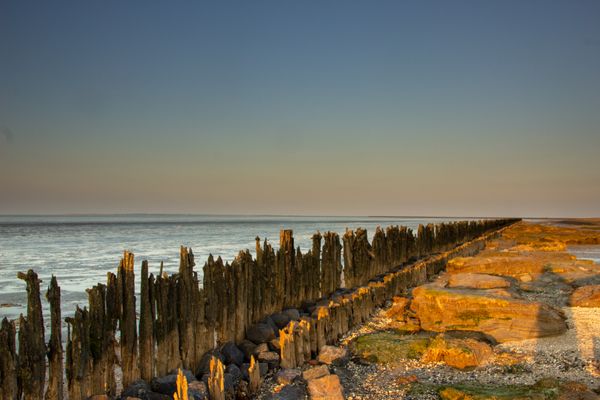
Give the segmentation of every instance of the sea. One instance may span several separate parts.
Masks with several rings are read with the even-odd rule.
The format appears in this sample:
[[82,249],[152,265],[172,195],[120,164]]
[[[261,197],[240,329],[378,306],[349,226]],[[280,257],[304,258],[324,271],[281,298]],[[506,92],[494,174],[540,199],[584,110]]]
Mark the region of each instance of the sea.
[[[403,225],[416,230],[419,224],[423,224],[465,219],[449,218],[281,216],[147,215],[134,215],[4,216],[0,216],[0,318],[16,319],[21,313],[26,314],[26,286],[24,281],[17,279],[17,273],[33,269],[41,280],[41,291],[44,296],[52,275],[56,276],[61,289],[62,313],[63,317],[72,315],[77,305],[83,307],[88,303],[85,289],[106,281],[107,271],[115,272],[124,250],[132,251],[135,255],[135,265],[138,279],[142,260],[148,260],[150,272],[158,273],[162,260],[165,272],[174,272],[178,270],[180,246],[191,247],[195,255],[196,269],[201,277],[203,266],[209,255],[219,256],[225,261],[232,261],[239,252],[248,248],[254,254],[256,236],[269,241],[277,249],[280,229],[293,229],[295,244],[305,253],[311,246],[311,237],[316,232],[334,231],[342,235],[346,229],[366,228],[371,239],[377,226]],[[45,297],[43,302],[45,323],[49,324],[49,310]],[[139,292],[139,280],[135,288]]]

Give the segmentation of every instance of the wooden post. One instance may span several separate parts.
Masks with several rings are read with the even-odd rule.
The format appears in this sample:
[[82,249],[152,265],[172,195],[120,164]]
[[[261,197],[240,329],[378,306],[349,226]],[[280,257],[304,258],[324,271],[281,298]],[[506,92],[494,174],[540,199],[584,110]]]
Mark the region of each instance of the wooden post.
[[67,384],[68,386],[69,400],[81,400],[86,399],[92,395],[92,355],[90,349],[90,323],[88,311],[85,307],[83,310],[77,307],[74,316],[65,319],[70,326],[67,344],[66,367]]
[[0,329],[0,399],[15,400],[18,398],[17,371],[16,336],[16,330],[13,322],[11,322],[4,316]]
[[52,276],[51,281],[46,294],[46,297],[50,304],[51,320],[51,331],[50,340],[48,346],[48,356],[49,374],[48,385],[45,396],[46,400],[63,400],[63,359],[61,314],[60,301],[60,288],[57,283],[56,277]]
[[338,234],[333,232],[326,232],[323,237],[324,241],[322,257],[321,284],[321,296],[324,297],[328,296],[341,286],[341,274],[342,270],[341,259],[341,246]]
[[119,266],[118,282],[121,289],[122,299],[122,309],[119,327],[121,336],[120,341],[121,357],[121,361],[123,376],[123,387],[127,387],[137,379],[139,375],[137,360],[137,332],[135,294],[134,265],[134,256],[131,252],[125,251]]
[[256,394],[260,388],[261,382],[260,372],[259,365],[255,360],[254,356],[252,354],[250,361],[249,370],[248,368],[249,376],[249,390],[250,394]]
[[213,356],[210,361],[210,365],[209,366],[210,372],[208,380],[208,389],[211,400],[225,400],[224,381],[224,371],[222,362],[217,358]]
[[296,368],[297,364],[296,356],[296,352],[294,340],[294,329],[296,322],[291,320],[288,325],[279,331],[280,354],[281,354],[280,364],[282,368]]
[[27,288],[27,316],[25,319],[21,314],[19,328],[19,382],[21,387],[21,391],[26,399],[37,400],[43,399],[45,382],[46,354],[46,349],[44,333],[44,327],[40,295],[40,289],[38,276],[33,270],[29,270],[26,274],[19,272],[18,277],[26,282]]
[[140,297],[140,311],[139,334],[139,365],[140,375],[142,379],[149,383],[154,376],[154,337],[153,333],[154,319],[154,309],[153,311],[154,300],[152,297],[152,288],[154,285],[154,280],[153,276],[149,276],[148,265],[147,259],[142,262]]

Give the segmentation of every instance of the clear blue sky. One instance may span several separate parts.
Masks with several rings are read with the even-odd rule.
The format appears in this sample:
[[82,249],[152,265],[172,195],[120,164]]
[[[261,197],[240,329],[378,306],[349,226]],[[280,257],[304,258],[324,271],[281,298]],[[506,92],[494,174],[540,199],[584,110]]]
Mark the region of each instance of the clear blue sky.
[[0,213],[153,212],[327,214],[600,216],[600,1],[323,1],[157,2],[135,1],[0,1]]

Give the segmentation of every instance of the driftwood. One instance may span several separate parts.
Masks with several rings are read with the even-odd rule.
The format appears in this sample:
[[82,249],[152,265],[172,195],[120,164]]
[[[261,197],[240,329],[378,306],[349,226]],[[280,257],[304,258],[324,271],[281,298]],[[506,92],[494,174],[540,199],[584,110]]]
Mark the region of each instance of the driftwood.
[[17,356],[15,343],[16,335],[16,330],[13,322],[11,322],[5,317],[2,321],[0,328],[0,399],[13,400],[18,399],[17,372]]
[[48,356],[49,372],[48,387],[45,396],[46,400],[63,400],[63,358],[62,335],[61,313],[60,304],[60,288],[55,277],[53,275],[46,294],[46,297],[50,304],[51,320],[51,330],[50,341],[48,345]]

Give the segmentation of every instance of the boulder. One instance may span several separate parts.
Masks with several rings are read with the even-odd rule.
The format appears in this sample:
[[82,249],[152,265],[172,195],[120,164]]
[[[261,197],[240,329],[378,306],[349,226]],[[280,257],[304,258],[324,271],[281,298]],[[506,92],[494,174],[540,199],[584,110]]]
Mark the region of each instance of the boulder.
[[344,400],[342,389],[338,375],[327,375],[319,378],[308,380],[308,390],[311,400]]
[[346,348],[331,346],[326,345],[321,347],[319,351],[318,360],[320,363],[330,365],[343,365],[347,361],[348,357],[348,352]]
[[280,358],[278,353],[269,351],[265,351],[267,352],[262,352],[258,354],[258,360],[259,362],[268,364],[268,368],[271,369],[277,368],[279,366]]
[[268,342],[276,337],[273,327],[268,324],[264,323],[260,323],[253,325],[247,330],[246,335],[247,339],[258,345],[259,344]]
[[221,354],[222,354],[225,360],[225,364],[235,364],[239,366],[243,365],[244,359],[244,353],[232,342],[228,342],[222,346],[221,350]]
[[235,385],[237,385],[242,378],[243,376],[241,369],[235,364],[231,364],[226,367],[225,372],[230,374],[232,378]]
[[271,395],[265,398],[268,400],[302,400],[306,399],[306,390],[303,385],[294,384],[292,385],[286,385],[281,388],[278,392],[270,394]]
[[225,363],[225,359],[221,353],[217,348],[213,350],[209,351],[202,356],[198,369],[196,376],[200,377],[210,372],[210,361],[213,356],[219,359],[223,363]]
[[421,361],[426,363],[433,362],[442,362],[454,368],[462,369],[479,366],[488,360],[493,354],[492,348],[488,344],[471,339],[453,339],[445,338],[442,334],[431,341],[422,356]]
[[420,322],[421,328],[428,331],[441,332],[452,330],[462,330],[483,332],[499,342],[503,342],[563,334],[567,328],[564,315],[561,311],[547,304],[497,296],[477,290],[444,288],[434,284],[427,284],[413,289],[413,299],[410,307]]
[[253,354],[256,357],[259,353],[270,351],[269,345],[266,343],[261,343],[261,344],[255,347]]
[[409,300],[404,297],[394,297],[391,307],[386,311],[386,316],[394,320],[403,322],[407,319],[405,314],[409,304]]
[[583,286],[576,289],[572,294],[570,300],[570,305],[578,307],[600,307],[600,285],[590,285],[588,286]]
[[449,275],[447,287],[456,288],[458,287],[476,289],[489,289],[506,288],[510,287],[510,282],[508,279],[497,276],[487,274],[471,273],[460,273],[456,274]]
[[[153,378],[151,382],[151,387],[152,391],[158,393],[166,395],[172,395],[176,390],[177,373],[172,373],[165,376]],[[194,376],[191,371],[187,370],[182,370],[182,372],[187,379],[188,383],[196,380]]]
[[253,355],[257,345],[250,341],[245,339],[238,346],[244,355],[246,361],[250,361],[250,357]]
[[316,379],[330,374],[329,369],[326,365],[321,365],[314,367],[307,370],[303,371],[302,376],[304,380],[308,381],[312,379]]
[[209,396],[207,387],[204,382],[195,380],[196,381],[188,382],[188,395],[190,399],[192,398],[196,400],[201,399],[208,399]]
[[137,397],[142,398],[144,395],[152,390],[150,384],[140,379],[135,381],[122,391],[121,395],[123,398],[128,397]]
[[299,321],[300,319],[300,312],[296,309],[291,308],[283,311],[283,313],[289,317],[291,319],[289,320]]
[[291,320],[291,319],[287,314],[283,313],[278,313],[271,315],[271,318],[277,327],[279,329],[283,329]]
[[293,369],[287,368],[281,370],[277,373],[275,377],[277,382],[284,385],[290,384],[299,379],[302,374],[300,370],[295,368]]

